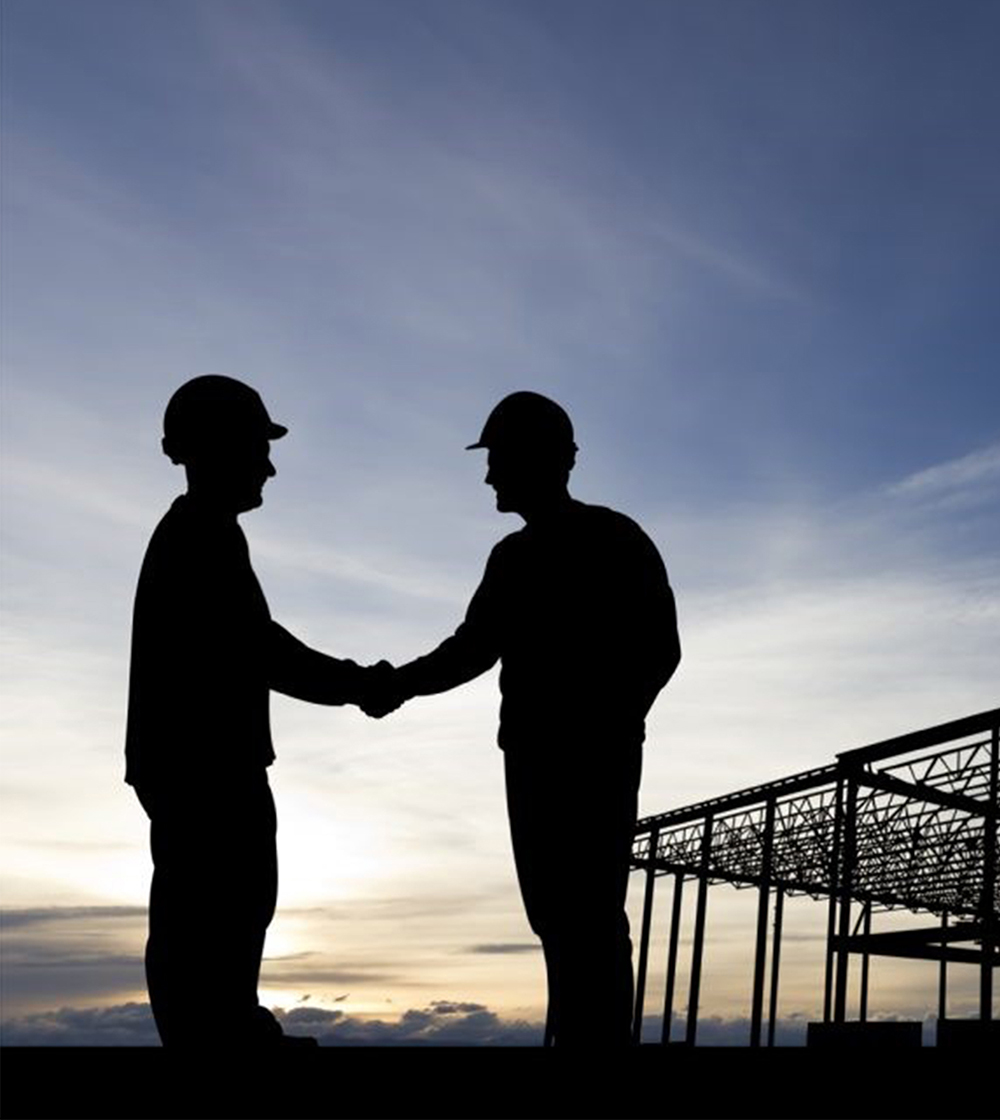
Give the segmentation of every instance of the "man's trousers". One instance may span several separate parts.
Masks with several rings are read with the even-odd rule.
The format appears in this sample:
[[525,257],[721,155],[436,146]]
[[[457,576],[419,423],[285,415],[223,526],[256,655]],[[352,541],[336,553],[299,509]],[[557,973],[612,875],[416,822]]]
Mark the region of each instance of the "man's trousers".
[[173,786],[142,798],[151,818],[151,844],[154,867],[150,896],[146,973],[151,1005],[160,1037],[166,1047],[250,1045],[281,1033],[271,1014],[258,1006],[257,987],[266,930],[275,912],[277,889],[276,816],[265,770],[234,780]]
[[634,991],[629,924],[625,909],[631,847],[635,827],[641,762],[641,746],[629,746],[614,754],[584,750],[553,759],[530,752],[505,751],[507,800],[517,875],[529,923],[543,944],[549,990],[548,1031],[556,1046],[622,1046],[630,1044]]

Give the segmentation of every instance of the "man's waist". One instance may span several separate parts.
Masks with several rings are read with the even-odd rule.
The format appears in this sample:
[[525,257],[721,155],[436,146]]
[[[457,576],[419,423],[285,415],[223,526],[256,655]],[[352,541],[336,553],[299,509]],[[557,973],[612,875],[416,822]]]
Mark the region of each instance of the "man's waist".
[[497,741],[503,750],[542,749],[548,751],[579,750],[587,743],[599,751],[604,744],[609,749],[619,750],[627,748],[630,743],[640,749],[645,737],[645,723],[643,717],[614,713],[581,715],[576,713],[542,711],[531,709],[510,711],[505,704],[502,708]]

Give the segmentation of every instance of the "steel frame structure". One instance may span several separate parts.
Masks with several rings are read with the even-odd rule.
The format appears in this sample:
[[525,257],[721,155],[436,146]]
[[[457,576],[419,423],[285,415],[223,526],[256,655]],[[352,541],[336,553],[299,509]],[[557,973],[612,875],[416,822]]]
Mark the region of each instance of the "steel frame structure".
[[[696,1043],[709,885],[723,883],[758,891],[750,1045],[761,1046],[769,913],[774,900],[767,1045],[774,1045],[784,898],[802,894],[828,903],[823,1021],[845,1023],[850,957],[861,956],[860,1020],[866,1020],[870,956],[882,955],[939,961],[939,1019],[945,1019],[949,963],[976,964],[980,973],[980,1019],[992,1017],[993,969],[1000,965],[1000,892],[997,845],[1000,708],[839,754],[833,764],[639,820],[634,837],[631,867],[645,878],[633,1026],[636,1042],[641,1033],[655,886],[666,875],[674,879],[661,1042],[670,1042],[684,883],[692,880],[697,886],[685,1043]],[[872,933],[872,913],[899,909],[938,916],[937,925],[912,930]]]

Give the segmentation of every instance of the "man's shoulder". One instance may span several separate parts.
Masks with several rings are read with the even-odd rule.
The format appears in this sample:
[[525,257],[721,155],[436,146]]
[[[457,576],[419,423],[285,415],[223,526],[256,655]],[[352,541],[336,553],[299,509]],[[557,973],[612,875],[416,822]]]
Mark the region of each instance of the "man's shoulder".
[[173,554],[182,554],[194,546],[200,535],[197,527],[185,505],[182,496],[175,500],[159,520],[150,537],[146,551],[147,562],[170,558]]
[[243,530],[235,520],[231,522],[205,511],[183,494],[175,499],[159,521],[150,538],[150,546],[164,547],[172,545],[196,544],[210,539],[216,549],[220,542],[245,542]]
[[524,546],[526,540],[525,533],[526,525],[507,534],[494,544],[490,554],[490,560],[501,562],[517,554]]
[[212,569],[229,570],[239,556],[245,553],[245,539],[238,525],[227,526],[215,519],[204,516],[180,495],[163,515],[150,536],[142,566],[142,580],[168,581],[187,578],[188,571]]
[[580,522],[593,532],[618,536],[625,540],[644,541],[650,538],[635,519],[621,512],[605,506],[580,502],[575,502],[575,512]]

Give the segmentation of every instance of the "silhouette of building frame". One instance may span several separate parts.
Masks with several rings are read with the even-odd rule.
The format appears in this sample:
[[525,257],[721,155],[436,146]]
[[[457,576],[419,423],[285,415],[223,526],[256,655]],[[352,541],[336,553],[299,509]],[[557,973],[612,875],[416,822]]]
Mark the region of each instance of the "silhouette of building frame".
[[[978,964],[980,975],[980,1019],[992,1018],[993,971],[1000,963],[1000,895],[997,873],[998,775],[1000,712],[999,708],[839,754],[833,764],[639,820],[634,839],[631,866],[645,878],[632,1034],[638,1042],[642,1025],[655,885],[664,877],[674,878],[673,903],[669,928],[662,1042],[670,1042],[684,883],[694,880],[697,890],[685,1042],[695,1044],[709,886],[720,882],[758,890],[750,1045],[761,1046],[769,912],[774,899],[767,1044],[773,1046],[777,1009],[784,897],[803,894],[828,903],[823,1022],[845,1023],[849,965],[852,955],[861,956],[860,1019],[866,1020],[870,956],[879,955],[939,961],[939,1019],[945,1020],[949,963]],[[872,932],[872,911],[899,910],[937,915],[937,925],[904,931]]]

